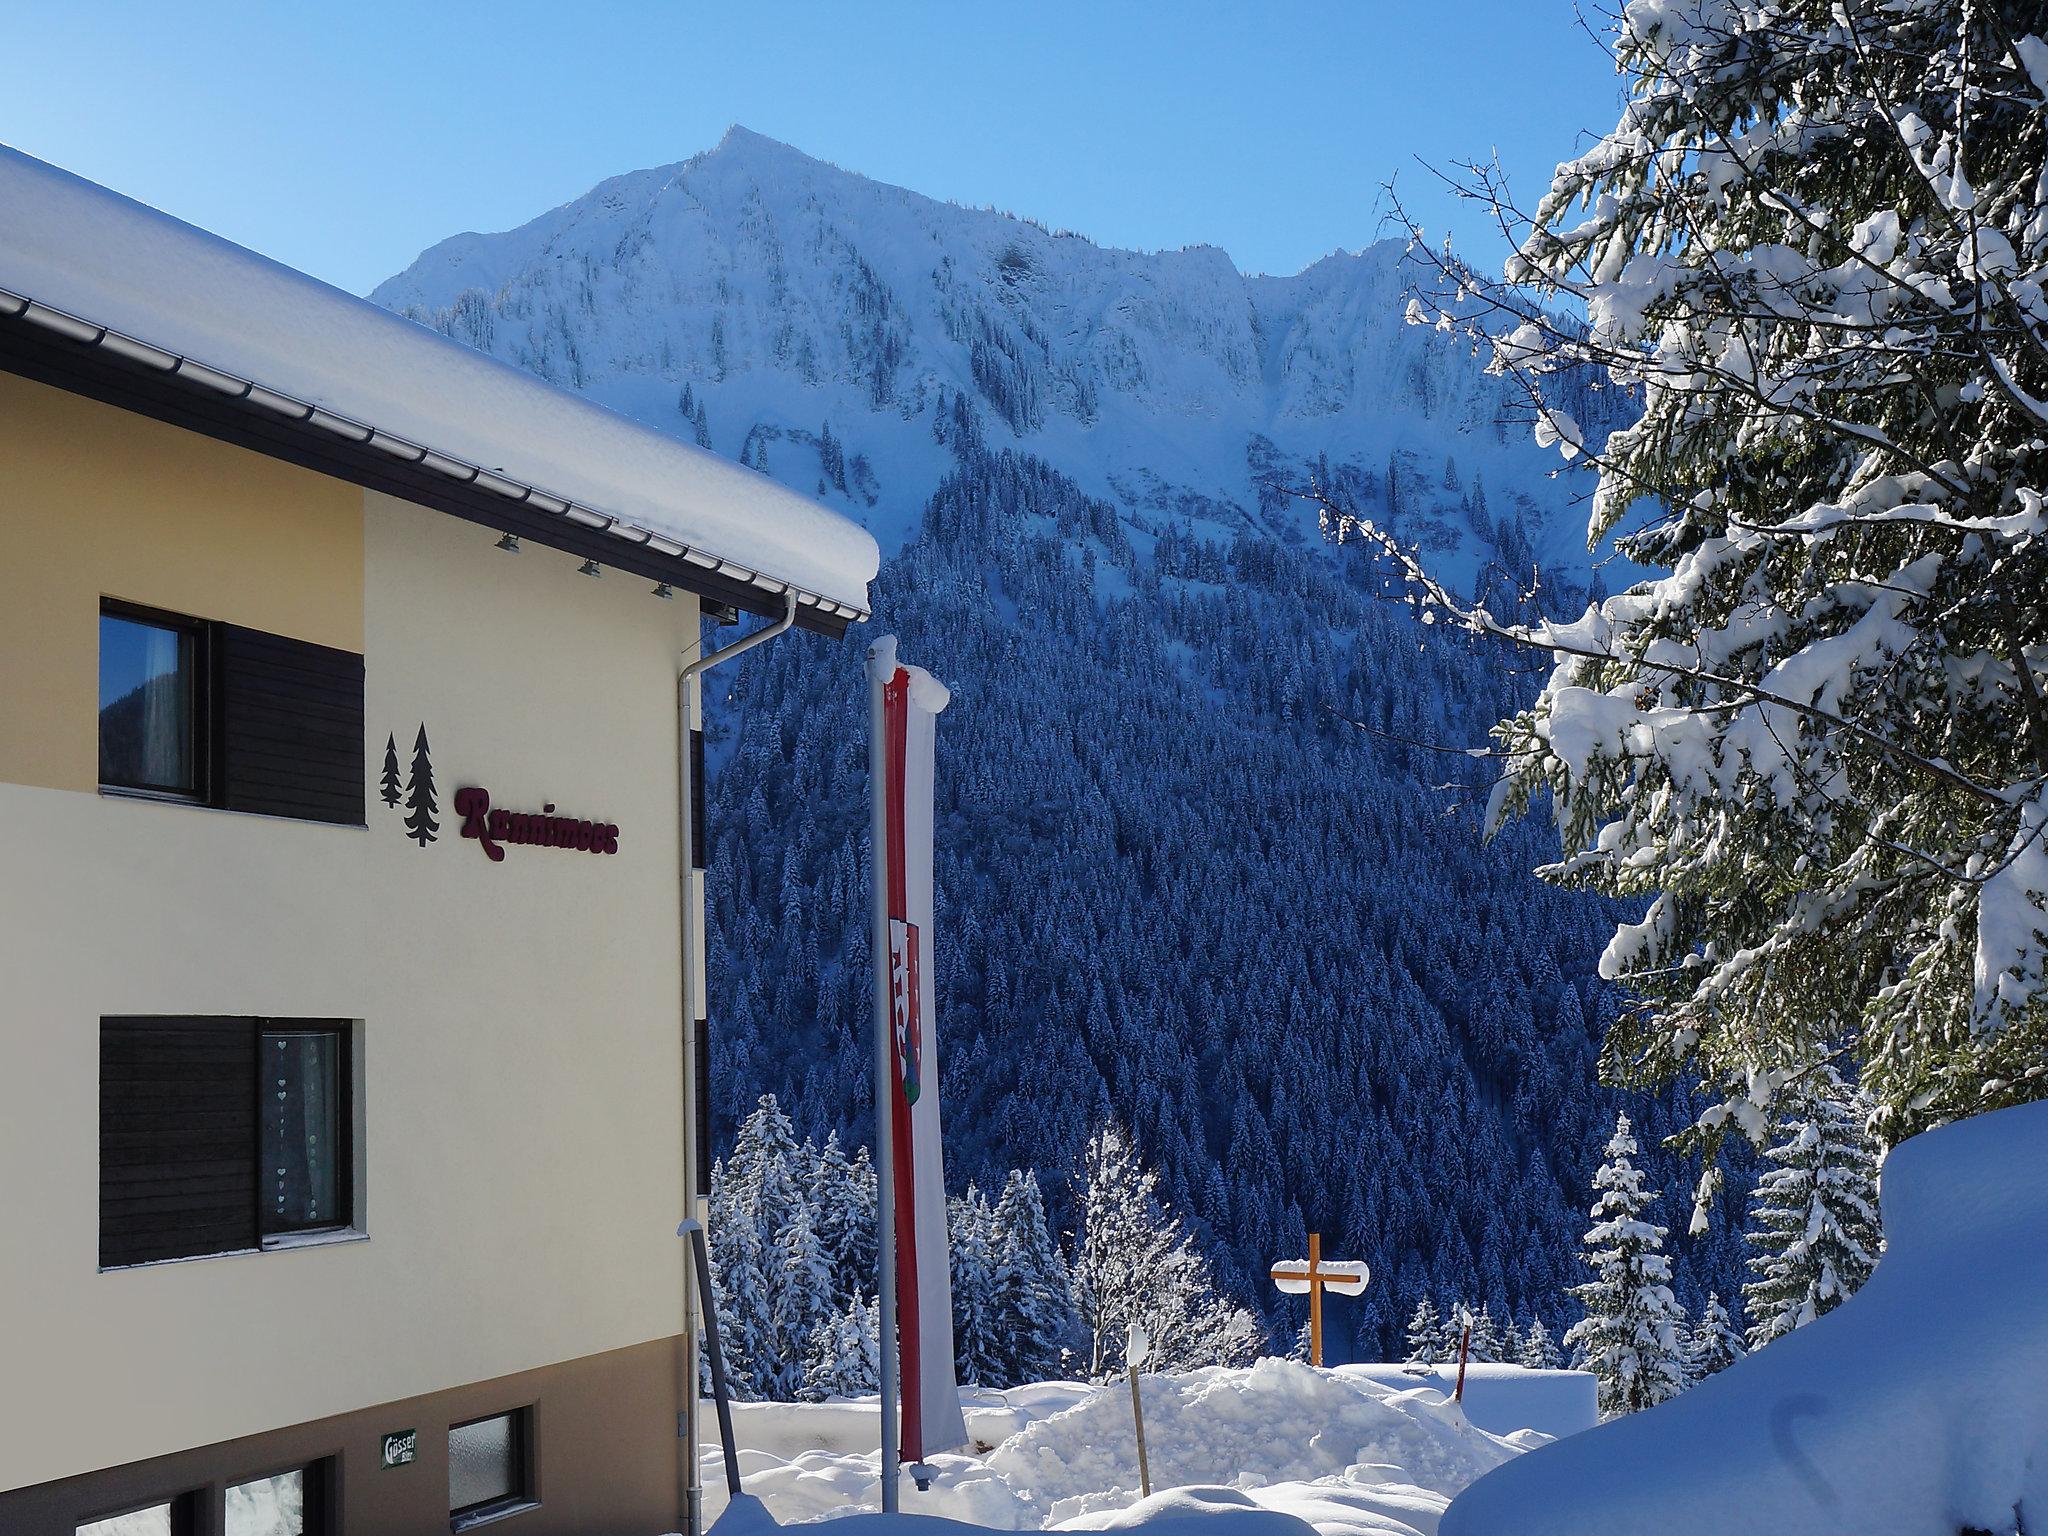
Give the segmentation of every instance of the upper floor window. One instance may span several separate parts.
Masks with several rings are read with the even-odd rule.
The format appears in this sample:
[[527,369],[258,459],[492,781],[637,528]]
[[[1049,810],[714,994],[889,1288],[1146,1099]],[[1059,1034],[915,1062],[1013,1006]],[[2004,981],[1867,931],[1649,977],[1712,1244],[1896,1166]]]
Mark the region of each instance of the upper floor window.
[[202,633],[197,625],[107,604],[100,617],[99,722],[99,779],[105,786],[193,798],[203,795],[200,722]]
[[364,823],[364,663],[357,653],[229,624],[162,613],[113,600],[102,600],[100,617],[99,782],[105,790],[177,798],[226,810],[356,825]]

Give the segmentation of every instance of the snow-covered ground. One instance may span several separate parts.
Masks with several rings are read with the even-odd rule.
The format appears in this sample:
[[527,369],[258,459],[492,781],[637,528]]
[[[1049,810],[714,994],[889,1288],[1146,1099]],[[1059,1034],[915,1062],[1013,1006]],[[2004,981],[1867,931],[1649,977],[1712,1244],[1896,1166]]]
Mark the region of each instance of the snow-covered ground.
[[[1591,1423],[1592,1380],[1573,1373],[1475,1367],[1466,1395],[1495,1424],[1520,1419],[1513,1432],[1496,1433],[1473,1424],[1438,1382],[1403,1377],[1399,1367],[1349,1367],[1318,1371],[1288,1360],[1266,1359],[1251,1367],[1142,1376],[1153,1499],[1141,1504],[1128,1388],[1055,1383],[965,1394],[972,1454],[935,1456],[932,1485],[922,1492],[905,1479],[903,1511],[1001,1529],[1120,1529],[1133,1520],[1191,1513],[1264,1512],[1276,1521],[1272,1535],[1305,1522],[1333,1536],[1362,1532],[1431,1536],[1449,1499],[1480,1475],[1520,1453]],[[878,1507],[877,1413],[871,1400],[817,1405],[735,1404],[742,1477],[749,1500],[734,1509],[725,1536],[744,1536],[738,1526],[855,1515]],[[725,1509],[722,1462],[714,1443],[703,1459],[707,1514]],[[1204,1489],[1199,1510],[1166,1490]]]
[[1487,1476],[1459,1499],[1443,1525],[1444,1536],[1718,1536],[1753,1530],[1780,1536],[1952,1535],[1970,1529],[2001,1533],[2040,1529],[2048,1514],[2048,1210],[2048,1102],[1975,1117],[1916,1137],[1895,1148],[1882,1168],[1882,1214],[1887,1247],[1870,1280],[1847,1302],[1660,1407],[1610,1423]]

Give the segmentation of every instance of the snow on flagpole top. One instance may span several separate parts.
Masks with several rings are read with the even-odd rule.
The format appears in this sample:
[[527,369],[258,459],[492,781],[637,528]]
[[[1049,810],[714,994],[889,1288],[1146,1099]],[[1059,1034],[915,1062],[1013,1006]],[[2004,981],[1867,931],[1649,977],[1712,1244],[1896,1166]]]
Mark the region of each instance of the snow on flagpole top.
[[869,673],[871,679],[887,681],[900,665],[909,677],[909,698],[918,708],[934,715],[944,710],[950,702],[950,689],[924,668],[898,662],[897,641],[895,635],[884,635],[872,640],[868,651]]

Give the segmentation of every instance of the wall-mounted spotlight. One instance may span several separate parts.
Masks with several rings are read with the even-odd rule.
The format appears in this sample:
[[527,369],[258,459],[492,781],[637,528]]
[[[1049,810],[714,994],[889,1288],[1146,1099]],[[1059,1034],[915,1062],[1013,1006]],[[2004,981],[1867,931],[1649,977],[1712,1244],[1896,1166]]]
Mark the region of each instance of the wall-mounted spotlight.
[[672,586],[666,582],[660,582],[652,589],[653,595],[662,600],[672,600],[675,594]]
[[593,559],[587,559],[578,567],[578,573],[593,578],[601,576],[601,566]]
[[516,554],[521,553],[521,545],[518,537],[507,532],[495,543],[494,548],[506,552]]

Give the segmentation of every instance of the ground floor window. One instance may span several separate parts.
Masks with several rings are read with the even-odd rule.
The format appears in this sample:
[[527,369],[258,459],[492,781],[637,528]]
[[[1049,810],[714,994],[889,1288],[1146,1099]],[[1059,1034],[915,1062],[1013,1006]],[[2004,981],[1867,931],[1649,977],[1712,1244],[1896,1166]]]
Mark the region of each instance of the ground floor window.
[[[231,1484],[218,1496],[195,1490],[118,1514],[100,1517],[76,1526],[76,1536],[197,1536],[202,1528],[220,1532],[224,1536],[331,1536],[330,1512],[333,1462],[324,1460]],[[219,1496],[218,1519],[201,1521],[208,1498]]]
[[77,1536],[187,1536],[192,1527],[187,1499],[165,1501],[122,1513],[93,1520],[76,1526]]
[[229,1486],[225,1491],[223,1536],[321,1536],[325,1462],[308,1468],[298,1468]]
[[530,1408],[455,1425],[449,1430],[449,1504],[452,1527],[457,1530],[527,1507],[536,1502],[533,1478],[533,1422]]
[[250,1249],[309,1233],[350,1228],[354,1211],[351,1028],[345,1021],[212,1017],[108,1017],[100,1022],[100,1265],[105,1268]]

